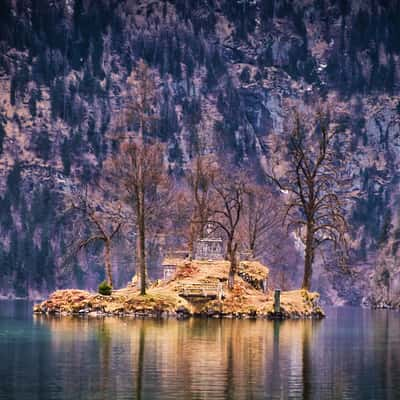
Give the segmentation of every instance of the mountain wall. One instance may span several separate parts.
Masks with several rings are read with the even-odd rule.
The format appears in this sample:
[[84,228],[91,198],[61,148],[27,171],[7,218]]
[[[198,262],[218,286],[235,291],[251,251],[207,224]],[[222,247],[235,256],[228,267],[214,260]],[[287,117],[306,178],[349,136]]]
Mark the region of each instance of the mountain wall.
[[[156,73],[160,81],[159,95],[160,119],[155,127],[146,133],[166,143],[171,170],[178,176],[199,147],[220,154],[230,154],[237,162],[251,164],[256,174],[262,169],[275,135],[282,134],[285,119],[284,102],[289,99],[307,103],[315,98],[334,99],[343,129],[351,138],[351,152],[348,157],[353,189],[363,194],[354,199],[349,215],[353,241],[352,265],[355,276],[345,279],[334,272],[320,272],[315,279],[315,289],[321,289],[327,301],[358,303],[369,293],[381,270],[383,255],[390,260],[395,275],[400,241],[398,220],[399,198],[397,170],[400,159],[400,1],[290,0],[185,0],[169,1],[63,0],[2,0],[0,10],[0,291],[2,295],[35,296],[65,286],[94,287],[102,276],[102,266],[95,258],[81,256],[67,269],[59,260],[66,249],[71,227],[60,217],[61,189],[66,179],[73,178],[89,183],[101,170],[104,160],[113,150],[113,141],[108,135],[114,117],[123,109],[127,91],[126,81],[139,58],[144,59]],[[128,250],[122,260],[117,259],[119,284],[124,284],[134,271]]]

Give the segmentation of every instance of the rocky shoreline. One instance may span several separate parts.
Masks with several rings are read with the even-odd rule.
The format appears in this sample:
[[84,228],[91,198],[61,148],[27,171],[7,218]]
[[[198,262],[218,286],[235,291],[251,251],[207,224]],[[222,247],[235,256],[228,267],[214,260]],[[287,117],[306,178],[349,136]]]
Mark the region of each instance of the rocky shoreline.
[[371,309],[387,309],[396,311],[400,311],[400,296],[390,296],[387,289],[386,291],[379,288],[374,287],[369,295],[363,298],[361,304],[363,307]]
[[189,302],[184,299],[167,296],[157,293],[151,293],[145,296],[140,296],[137,292],[130,295],[116,293],[109,296],[105,296],[80,290],[71,289],[56,291],[45,301],[34,306],[33,310],[34,314],[52,316],[103,317],[111,316],[137,318],[168,318],[185,319],[191,317],[213,318],[258,319],[321,319],[326,315],[318,305],[318,294],[302,291],[285,292],[291,297],[291,301],[287,301],[284,291],[282,295],[282,305],[279,313],[274,313],[272,301],[266,301],[263,306],[257,306],[246,304],[233,304],[229,302],[215,300],[211,301],[193,301]]
[[364,300],[362,303],[363,307],[375,310],[385,309],[390,310],[396,311],[400,311],[400,304],[398,300],[393,302],[385,300],[374,301],[368,300],[369,301]]

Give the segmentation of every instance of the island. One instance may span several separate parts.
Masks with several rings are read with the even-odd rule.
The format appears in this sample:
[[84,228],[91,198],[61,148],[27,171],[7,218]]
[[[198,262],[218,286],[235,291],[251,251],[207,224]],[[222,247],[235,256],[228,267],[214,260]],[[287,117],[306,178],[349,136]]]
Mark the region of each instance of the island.
[[230,266],[229,262],[224,260],[193,260],[178,258],[166,258],[163,263],[164,279],[150,283],[143,297],[134,282],[125,288],[112,291],[111,295],[103,295],[75,289],[55,291],[46,301],[34,306],[34,312],[38,314],[66,316],[74,315],[92,317],[116,316],[127,317],[156,318],[174,317],[180,319],[191,317],[224,318],[296,319],[303,318],[324,318],[324,313],[319,304],[319,294],[305,290],[296,290],[279,292],[279,305],[275,304],[275,291],[268,288],[269,269],[258,261],[240,261],[232,290],[227,288],[227,278]]

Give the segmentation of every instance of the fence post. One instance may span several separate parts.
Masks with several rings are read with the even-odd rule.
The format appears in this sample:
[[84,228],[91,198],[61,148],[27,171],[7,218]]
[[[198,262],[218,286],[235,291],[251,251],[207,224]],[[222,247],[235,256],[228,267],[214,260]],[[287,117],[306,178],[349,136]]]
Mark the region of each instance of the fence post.
[[263,293],[267,293],[268,291],[268,278],[264,278],[263,283]]
[[274,313],[280,313],[280,300],[281,290],[279,289],[275,289],[274,296]]
[[223,300],[222,299],[222,284],[220,281],[217,286],[217,296],[219,301]]

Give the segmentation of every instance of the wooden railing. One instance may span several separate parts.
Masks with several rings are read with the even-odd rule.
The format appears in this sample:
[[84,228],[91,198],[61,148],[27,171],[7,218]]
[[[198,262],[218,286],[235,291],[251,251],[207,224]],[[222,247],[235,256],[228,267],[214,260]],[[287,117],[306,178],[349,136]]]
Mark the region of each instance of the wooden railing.
[[223,288],[222,287],[222,283],[182,283],[178,288],[178,294],[183,297],[191,297],[214,298],[222,299],[224,296]]

